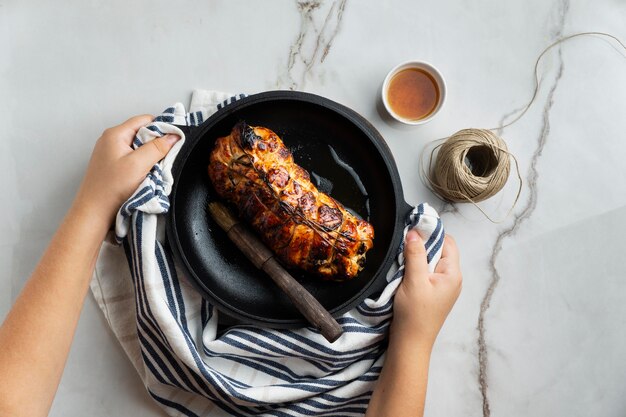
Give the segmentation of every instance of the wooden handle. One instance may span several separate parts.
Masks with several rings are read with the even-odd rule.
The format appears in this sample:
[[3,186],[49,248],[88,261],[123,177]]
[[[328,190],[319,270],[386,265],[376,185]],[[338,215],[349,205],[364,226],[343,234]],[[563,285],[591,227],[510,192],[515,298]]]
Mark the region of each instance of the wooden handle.
[[226,207],[220,203],[212,202],[209,206],[209,211],[220,227],[226,231],[229,237],[236,245],[253,263],[258,268],[266,272],[279,287],[290,299],[296,307],[313,326],[320,330],[321,334],[331,343],[338,339],[343,332],[342,328],[324,307],[296,280],[287,272],[273,256],[272,251],[263,244],[256,235],[238,221]]

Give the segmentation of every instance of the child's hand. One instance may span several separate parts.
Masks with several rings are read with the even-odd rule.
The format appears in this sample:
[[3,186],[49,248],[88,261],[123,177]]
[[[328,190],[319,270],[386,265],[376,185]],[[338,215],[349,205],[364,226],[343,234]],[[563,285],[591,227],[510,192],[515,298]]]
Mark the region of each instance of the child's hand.
[[443,248],[442,256],[435,269],[435,273],[429,273],[424,244],[418,233],[413,230],[406,235],[405,252],[405,273],[404,278],[395,296],[394,305],[394,315],[391,332],[393,337],[397,335],[431,347],[447,316],[461,291],[462,277],[459,264],[459,257],[455,241],[451,236],[446,235]]
[[107,222],[107,226],[111,224],[118,209],[133,193],[155,163],[162,160],[179,138],[177,135],[168,135],[155,139],[136,150],[131,149],[131,144],[139,128],[148,124],[153,120],[153,116],[147,115],[136,116],[117,126],[105,130],[95,145],[89,165],[76,199],[75,204]]

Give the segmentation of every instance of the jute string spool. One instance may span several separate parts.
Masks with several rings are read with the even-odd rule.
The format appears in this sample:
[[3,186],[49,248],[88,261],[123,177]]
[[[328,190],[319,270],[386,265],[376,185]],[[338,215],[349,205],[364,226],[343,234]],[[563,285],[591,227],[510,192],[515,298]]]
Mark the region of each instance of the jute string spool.
[[[428,166],[433,168],[428,176],[423,170],[424,164],[422,164],[422,178],[426,179],[428,187],[446,201],[455,203],[464,202],[469,202],[473,204],[492,222],[498,222],[502,220],[493,220],[477,203],[485,200],[497,194],[504,186],[509,178],[511,167],[511,158],[514,162],[519,185],[515,199],[506,216],[511,212],[519,198],[523,184],[517,160],[513,154],[509,152],[505,141],[491,130],[470,128],[459,131],[448,138],[440,139],[440,143],[431,152]],[[432,161],[437,150],[438,155],[434,166]]]
[[[529,101],[511,121],[496,128],[486,129],[463,129],[449,137],[434,141],[434,143],[441,142],[431,150],[427,168],[422,162],[420,172],[423,181],[431,190],[445,201],[453,203],[470,202],[476,207],[493,223],[498,223],[506,219],[515,207],[521,193],[523,182],[519,169],[518,161],[513,154],[509,152],[505,141],[495,133],[515,123],[525,114],[536,99],[540,83],[538,67],[541,60],[550,49],[572,38],[589,35],[607,37],[615,41],[626,51],[626,46],[615,36],[602,32],[581,32],[558,39],[543,50],[536,60],[534,68],[534,91]],[[511,168],[511,158],[514,162],[519,185],[515,198],[506,215],[500,220],[494,220],[477,204],[497,194],[507,183]]]

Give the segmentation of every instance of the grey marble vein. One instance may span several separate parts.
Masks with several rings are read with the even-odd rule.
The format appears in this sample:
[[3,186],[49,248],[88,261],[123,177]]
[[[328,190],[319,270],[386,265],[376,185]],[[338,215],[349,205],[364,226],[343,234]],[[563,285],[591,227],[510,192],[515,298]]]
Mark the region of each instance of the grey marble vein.
[[504,126],[508,119],[512,116],[516,115],[523,110],[524,110],[527,105],[528,104],[525,104],[508,112],[503,115],[500,120],[498,124],[498,129],[497,127],[496,131],[498,135],[502,135],[502,131],[505,129],[501,126]]
[[329,37],[324,46],[322,55],[320,59],[320,63],[323,63],[327,56],[330,51],[330,49],[335,38],[339,32],[340,26],[343,16],[344,11],[348,0],[341,0],[339,3],[335,2],[333,8],[335,4],[338,4],[337,9],[336,23]]
[[[550,112],[554,103],[554,96],[564,71],[564,63],[560,46],[558,52],[558,66],[556,75],[548,93],[542,114],[542,123],[537,143],[531,158],[530,165],[526,180],[526,184],[529,189],[529,197],[520,212],[515,215],[512,224],[500,232],[495,241],[489,261],[489,270],[491,274],[491,279],[481,303],[478,320],[478,357],[479,367],[478,382],[482,399],[483,417],[489,417],[491,413],[488,392],[488,352],[486,338],[485,316],[488,310],[496,288],[501,278],[496,265],[498,257],[501,252],[503,243],[506,239],[515,235],[519,230],[523,222],[530,218],[537,205],[537,183],[539,176],[537,166],[550,132]],[[559,4],[559,19],[553,34],[555,38],[561,38],[569,6],[569,0],[562,0]],[[511,114],[505,114],[501,120],[501,126]]]
[[316,66],[323,63],[331,50],[333,42],[340,31],[341,23],[346,6],[347,0],[336,0],[332,2],[323,20],[325,10],[323,1],[317,0],[313,1],[298,1],[297,5],[300,15],[300,30],[289,50],[286,68],[279,76],[276,83],[277,88],[287,88],[293,90],[305,88],[307,78],[313,71]]

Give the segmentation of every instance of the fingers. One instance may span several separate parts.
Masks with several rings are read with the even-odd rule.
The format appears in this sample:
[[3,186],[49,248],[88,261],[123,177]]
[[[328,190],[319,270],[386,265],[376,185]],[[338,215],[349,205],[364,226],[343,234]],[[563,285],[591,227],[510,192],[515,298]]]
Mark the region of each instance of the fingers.
[[449,258],[454,261],[458,262],[459,258],[458,248],[455,240],[451,235],[447,234],[444,239],[444,244],[442,250],[442,258]]
[[155,117],[151,115],[146,114],[132,117],[121,124],[105,130],[102,136],[112,138],[112,139],[121,141],[129,145],[131,144],[138,130],[142,127],[150,123]]
[[123,123],[118,126],[127,129],[131,129],[135,133],[142,127],[150,123],[154,118],[154,116],[147,114],[143,114],[145,115],[140,115],[132,117]]
[[129,154],[127,157],[131,162],[132,166],[143,173],[147,173],[152,167],[155,164],[165,157],[169,151],[180,138],[179,135],[169,134],[162,137],[157,138],[145,144]]
[[446,235],[444,240],[444,244],[442,250],[442,255],[440,260],[437,264],[435,268],[435,272],[443,272],[449,269],[455,265],[459,265],[459,256],[457,247],[455,241],[451,235]]
[[438,280],[448,281],[459,286],[460,287],[462,280],[462,276],[460,268],[458,248],[453,237],[449,235],[446,235],[442,252],[442,256],[435,268],[435,275],[431,278]]
[[425,248],[422,240],[416,230],[411,230],[407,233],[404,252],[405,260],[405,269],[406,271],[405,278],[412,279],[415,277],[426,276],[429,274]]

